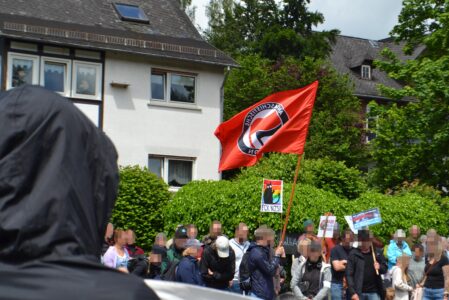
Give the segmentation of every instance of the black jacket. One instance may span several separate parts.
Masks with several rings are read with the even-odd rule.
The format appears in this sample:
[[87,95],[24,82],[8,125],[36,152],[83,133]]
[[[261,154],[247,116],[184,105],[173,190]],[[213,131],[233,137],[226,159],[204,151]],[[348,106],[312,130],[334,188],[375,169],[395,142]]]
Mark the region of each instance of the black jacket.
[[0,98],[0,299],[66,299],[158,299],[154,292],[135,276],[123,274],[103,266],[99,262],[105,230],[116,199],[118,182],[117,153],[111,141],[80,111],[68,100],[43,88],[26,85],[9,91]]
[[[348,259],[346,270],[346,275],[349,293],[350,293],[350,296],[357,294],[361,299],[363,285],[364,275],[364,270],[365,264],[364,257],[362,253],[359,248],[353,248],[349,254]],[[376,250],[376,260],[380,265],[379,276],[377,276],[377,286],[379,296],[384,300],[384,291],[382,279],[380,275],[387,273],[388,268],[386,260],[381,250]]]
[[[229,258],[220,258],[217,253],[213,246],[206,246],[204,250],[200,264],[200,269],[201,275],[206,286],[212,288],[223,289],[229,286],[229,282],[233,280],[235,272],[235,254],[231,247],[229,249]],[[213,273],[213,275],[209,275],[208,270],[209,268]]]
[[251,292],[255,294],[258,297],[265,300],[273,300],[275,296],[274,278],[278,269],[280,266],[280,258],[275,256],[272,258],[270,258],[270,247],[263,247],[253,243],[250,246],[247,251],[251,254],[249,254],[249,269],[251,273]]

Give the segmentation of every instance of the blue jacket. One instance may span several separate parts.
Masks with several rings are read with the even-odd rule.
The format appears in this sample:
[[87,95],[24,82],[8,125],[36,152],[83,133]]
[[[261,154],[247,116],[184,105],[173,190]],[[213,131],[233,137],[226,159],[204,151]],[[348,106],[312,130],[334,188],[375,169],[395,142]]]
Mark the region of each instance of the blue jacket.
[[266,247],[259,246],[255,244],[251,244],[247,251],[250,252],[248,266],[249,264],[249,270],[251,273],[251,292],[259,298],[266,300],[271,300],[275,299],[275,292],[274,283],[273,279],[280,264],[280,257],[274,257],[270,260],[270,249]]
[[196,285],[200,286],[204,285],[201,277],[200,270],[197,259],[191,256],[187,256],[182,259],[179,264],[177,268],[176,275],[176,281],[179,282]]
[[395,240],[391,240],[387,251],[388,265],[388,269],[390,270],[396,265],[397,259],[397,258],[402,256],[403,255],[413,256],[412,255],[409,245],[404,241],[402,243],[402,247],[400,248]]

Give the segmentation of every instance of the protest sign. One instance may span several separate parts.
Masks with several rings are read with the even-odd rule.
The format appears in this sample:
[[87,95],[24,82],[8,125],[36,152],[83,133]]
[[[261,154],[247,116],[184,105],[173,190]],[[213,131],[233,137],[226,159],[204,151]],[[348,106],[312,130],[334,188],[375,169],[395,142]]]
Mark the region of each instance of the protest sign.
[[318,237],[322,237],[331,238],[333,237],[333,233],[336,222],[336,216],[321,216],[320,221],[318,232]]
[[352,215],[352,220],[354,227],[354,229],[358,230],[363,228],[369,226],[381,223],[382,221],[380,213],[378,208],[368,210]]
[[283,180],[272,180],[264,179],[263,184],[261,204],[261,212],[265,212],[282,213],[283,211]]
[[[294,255],[298,253],[297,248],[298,243],[298,239],[300,235],[299,233],[287,233],[284,240],[283,246],[285,250],[286,255]],[[277,235],[279,239],[281,236],[282,232],[280,232]],[[279,242],[279,240],[276,241]]]

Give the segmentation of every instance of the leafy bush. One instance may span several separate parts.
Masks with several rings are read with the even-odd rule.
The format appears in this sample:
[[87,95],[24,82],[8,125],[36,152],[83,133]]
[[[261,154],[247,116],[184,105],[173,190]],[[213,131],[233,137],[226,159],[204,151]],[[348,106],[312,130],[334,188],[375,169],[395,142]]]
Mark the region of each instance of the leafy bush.
[[[240,222],[246,222],[252,232],[261,224],[267,224],[277,231],[281,230],[282,222],[280,214],[260,212],[262,177],[246,176],[238,180],[213,182],[209,181],[196,181],[185,186],[177,193],[164,210],[165,227],[166,231],[172,233],[177,224],[184,223],[196,223],[200,233],[207,233],[210,222],[216,219],[223,223],[224,233],[232,237],[236,225]],[[344,216],[359,212],[367,209],[379,207],[384,223],[372,227],[375,234],[386,241],[395,230],[399,228],[405,229],[414,224],[420,225],[424,231],[433,227],[443,234],[448,234],[447,221],[448,217],[431,199],[427,199],[413,193],[397,196],[393,196],[372,192],[362,194],[358,199],[351,201],[341,198],[330,192],[305,184],[298,184],[288,228],[289,232],[302,232],[302,222],[310,218],[317,222],[320,216],[326,212],[331,212],[337,216],[338,221],[346,226]],[[286,183],[284,187],[284,212],[286,210],[292,184]]]
[[170,199],[170,194],[168,191],[168,186],[159,178],[144,168],[143,169],[138,166],[128,166],[120,168],[120,173],[119,194],[113,211],[112,222],[116,228],[133,229],[137,237],[136,244],[140,246],[146,250],[150,249],[156,234],[163,230],[163,220],[161,216],[162,211]]
[[[361,172],[354,168],[347,167],[344,162],[334,161],[327,158],[321,159],[303,160],[298,181],[299,183],[307,184],[332,192],[338,196],[350,199],[357,198],[362,192],[366,190],[366,184]],[[257,165],[242,171],[242,174],[237,177],[238,179],[250,176],[271,179],[281,179],[287,182],[293,182],[294,173],[297,161],[297,155],[292,155],[273,153],[262,159]]]

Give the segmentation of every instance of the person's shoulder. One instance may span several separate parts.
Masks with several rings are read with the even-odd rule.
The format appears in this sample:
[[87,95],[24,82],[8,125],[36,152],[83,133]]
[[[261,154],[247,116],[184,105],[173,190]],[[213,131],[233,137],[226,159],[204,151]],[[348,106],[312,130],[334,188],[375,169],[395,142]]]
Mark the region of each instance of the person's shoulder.
[[447,254],[443,253],[440,260],[440,264],[443,266],[445,266],[449,265],[449,258],[445,255]]

